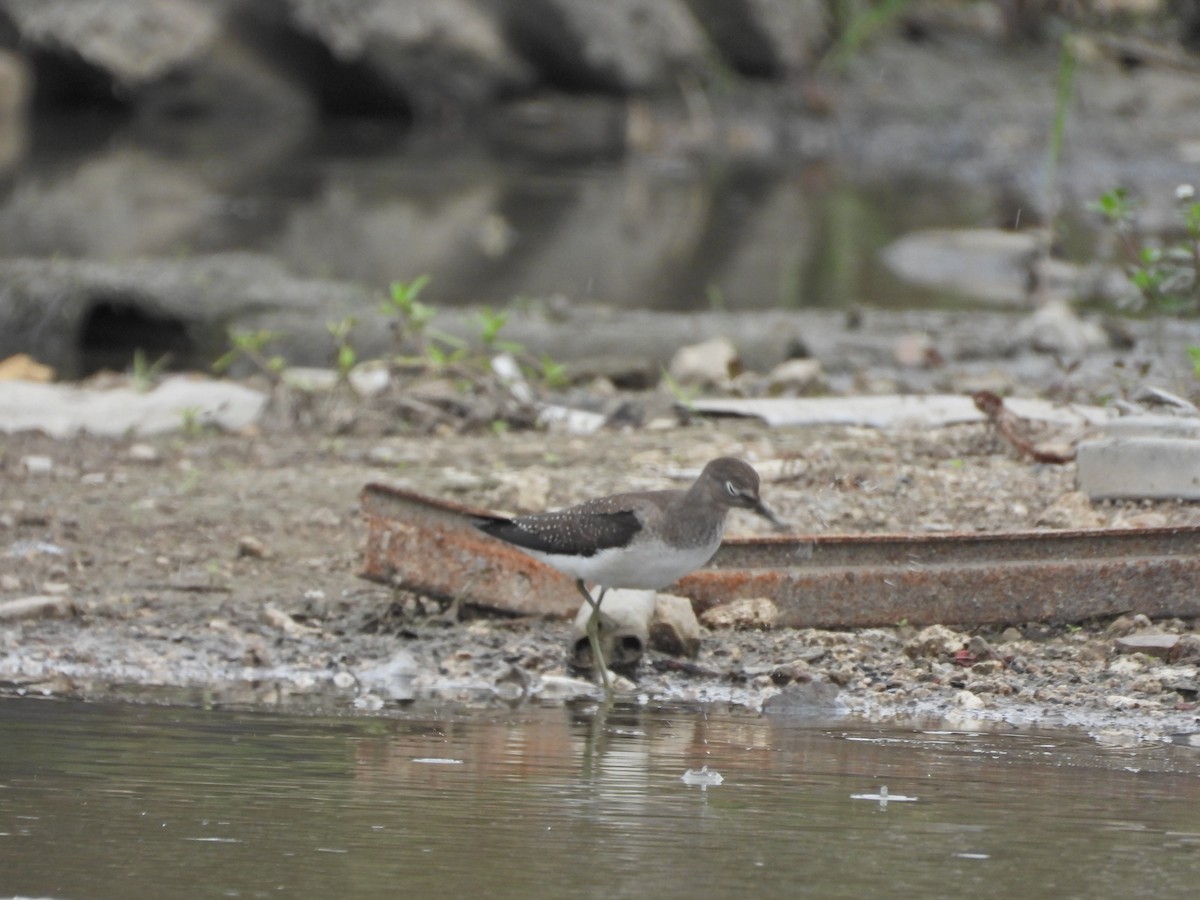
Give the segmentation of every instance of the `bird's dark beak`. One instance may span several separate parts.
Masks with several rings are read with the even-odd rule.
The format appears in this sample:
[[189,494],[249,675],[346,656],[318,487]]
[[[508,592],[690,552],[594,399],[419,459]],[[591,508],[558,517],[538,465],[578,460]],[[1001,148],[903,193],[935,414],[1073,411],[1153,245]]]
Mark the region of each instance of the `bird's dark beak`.
[[756,498],[754,505],[751,508],[754,512],[771,522],[777,530],[783,531],[790,530],[791,526],[785,521],[779,518],[760,498]]

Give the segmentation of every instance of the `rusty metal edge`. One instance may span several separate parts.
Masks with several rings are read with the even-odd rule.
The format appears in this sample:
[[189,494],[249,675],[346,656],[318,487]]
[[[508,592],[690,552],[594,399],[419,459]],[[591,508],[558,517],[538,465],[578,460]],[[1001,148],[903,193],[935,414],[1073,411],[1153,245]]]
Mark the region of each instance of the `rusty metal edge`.
[[[975,625],[1033,621],[1073,622],[1134,611],[1157,617],[1200,615],[1200,527],[932,534],[784,536],[728,539],[708,567],[687,576],[666,590],[689,597],[699,612],[736,598],[769,596],[780,609],[779,624],[794,627],[858,627],[899,623]],[[471,527],[469,518],[487,511],[381,483],[370,483],[362,491],[362,508],[369,528],[362,577],[517,614],[562,617],[573,615],[580,601],[569,578]]]

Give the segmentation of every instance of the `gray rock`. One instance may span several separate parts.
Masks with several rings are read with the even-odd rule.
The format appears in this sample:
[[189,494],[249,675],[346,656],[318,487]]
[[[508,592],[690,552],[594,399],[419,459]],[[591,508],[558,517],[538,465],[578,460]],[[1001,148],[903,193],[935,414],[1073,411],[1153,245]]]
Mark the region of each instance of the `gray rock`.
[[1124,653],[1143,653],[1147,655],[1163,658],[1169,657],[1180,640],[1180,635],[1159,633],[1141,633],[1119,638],[1114,642],[1118,651]]
[[[311,98],[304,89],[249,48],[218,4],[180,0],[2,0],[2,8],[9,14],[25,46],[35,47],[44,55],[68,61],[84,60],[99,73],[97,89],[103,88],[102,77],[111,80],[120,95],[144,113],[176,117],[178,112],[244,115],[259,128],[268,120],[276,126],[287,118],[309,119],[315,109]],[[54,67],[45,67],[38,75],[52,80],[42,88],[54,94]]]
[[406,99],[420,116],[431,117],[471,108],[531,85],[534,70],[512,50],[489,6],[463,0],[288,0],[291,17],[299,28],[321,39],[340,61],[363,64]]
[[1018,325],[1015,331],[1017,340],[1037,351],[1073,358],[1080,358],[1092,352],[1108,348],[1110,343],[1109,335],[1098,322],[1082,319],[1065,300],[1051,300]]
[[209,5],[176,0],[3,0],[2,7],[18,30],[24,44],[41,48],[44,52],[76,56],[109,75],[117,85],[127,89],[145,85],[198,60],[210,48],[218,30],[217,10]]
[[776,77],[803,71],[811,66],[820,50],[829,40],[828,6],[819,0],[686,0],[687,4],[713,43],[736,71],[754,77]]
[[681,76],[698,76],[710,71],[704,34],[682,0],[607,0],[601,4],[592,0],[509,0],[502,5],[507,27],[516,44],[551,78],[567,87],[625,92],[676,90]]
[[[325,323],[364,309],[376,300],[369,290],[352,285],[294,278],[273,260],[249,254],[225,254],[181,260],[146,260],[121,264],[85,261],[22,259],[0,262],[0,359],[22,351],[55,368],[61,377],[71,378],[98,367],[122,368],[128,365],[134,347],[88,348],[88,331],[99,317],[111,316],[125,328],[139,327],[140,346],[152,361],[164,353],[171,352],[173,366],[205,368],[229,347],[226,329],[279,331],[278,351],[289,358],[328,356],[330,345]],[[362,356],[380,355],[391,339],[384,329],[376,329],[355,342]],[[114,358],[88,356],[96,352],[113,353]]]
[[999,303],[1028,303],[1032,296],[1035,277],[1039,283],[1039,295],[1045,299],[1064,301],[1083,296],[1100,296],[1116,300],[1134,293],[1127,280],[1115,269],[1087,269],[1059,260],[1041,258],[1044,236],[1038,233],[1005,231],[997,229],[934,229],[907,234],[882,251],[883,261],[897,276],[915,284]]

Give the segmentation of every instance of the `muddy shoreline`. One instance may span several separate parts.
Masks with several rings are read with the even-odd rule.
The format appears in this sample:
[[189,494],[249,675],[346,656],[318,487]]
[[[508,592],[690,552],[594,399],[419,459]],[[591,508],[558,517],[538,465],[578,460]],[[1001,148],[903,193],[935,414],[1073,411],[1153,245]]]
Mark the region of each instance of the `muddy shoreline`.
[[[671,486],[669,474],[721,453],[757,461],[791,460],[787,476],[766,479],[763,496],[802,533],[838,533],[1200,524],[1195,504],[1080,501],[1071,467],[1024,462],[984,424],[930,429],[776,428],[745,420],[696,421],[691,424],[579,436],[550,432],[391,436],[298,429],[232,435],[201,433],[126,440],[9,435],[3,443],[2,600],[34,595],[57,598],[60,617],[0,621],[0,676],[5,693],[389,714],[424,703],[495,709],[509,704],[587,701],[597,695],[565,665],[569,628],[565,622],[499,617],[364,581],[358,576],[365,537],[356,502],[364,483],[385,480],[470,504],[505,509],[564,504],[627,486]],[[626,688],[626,699],[644,703],[717,702],[784,715],[848,713],[881,719],[927,716],[1077,724],[1149,737],[1195,728],[1200,648],[1193,621],[1122,618],[1061,626],[1021,622],[964,632],[940,626],[837,630],[707,630],[696,660],[678,660],[653,650]],[[1180,636],[1171,653],[1122,647],[1120,639],[1159,633]],[[730,532],[750,535],[767,524],[736,516]]]

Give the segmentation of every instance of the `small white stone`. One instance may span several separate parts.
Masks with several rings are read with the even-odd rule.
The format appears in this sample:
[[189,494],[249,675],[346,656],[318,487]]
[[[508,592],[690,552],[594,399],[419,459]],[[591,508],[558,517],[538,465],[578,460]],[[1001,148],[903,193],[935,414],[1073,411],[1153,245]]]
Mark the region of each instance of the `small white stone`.
[[1129,676],[1141,673],[1145,667],[1141,662],[1134,658],[1129,656],[1123,656],[1115,659],[1107,665],[1106,671],[1113,675]]
[[719,386],[725,384],[741,370],[741,362],[737,349],[727,338],[719,337],[702,343],[681,347],[673,356],[668,367],[670,378],[680,385]]
[[41,455],[28,455],[21,458],[21,466],[28,474],[37,475],[48,474],[53,471],[54,463],[52,457]]
[[975,710],[984,708],[985,704],[984,700],[974,693],[968,690],[961,690],[954,695],[954,705],[962,709]]
[[373,360],[358,365],[349,374],[349,382],[355,393],[362,397],[368,397],[380,394],[386,390],[390,383],[391,375],[386,365],[381,361]]
[[785,392],[804,394],[824,391],[828,386],[820,361],[815,359],[799,358],[785,361],[774,368],[767,377],[769,389],[773,394]]
[[150,463],[159,461],[160,455],[158,451],[154,446],[144,443],[136,443],[129,447],[126,454],[128,458],[133,461]]

